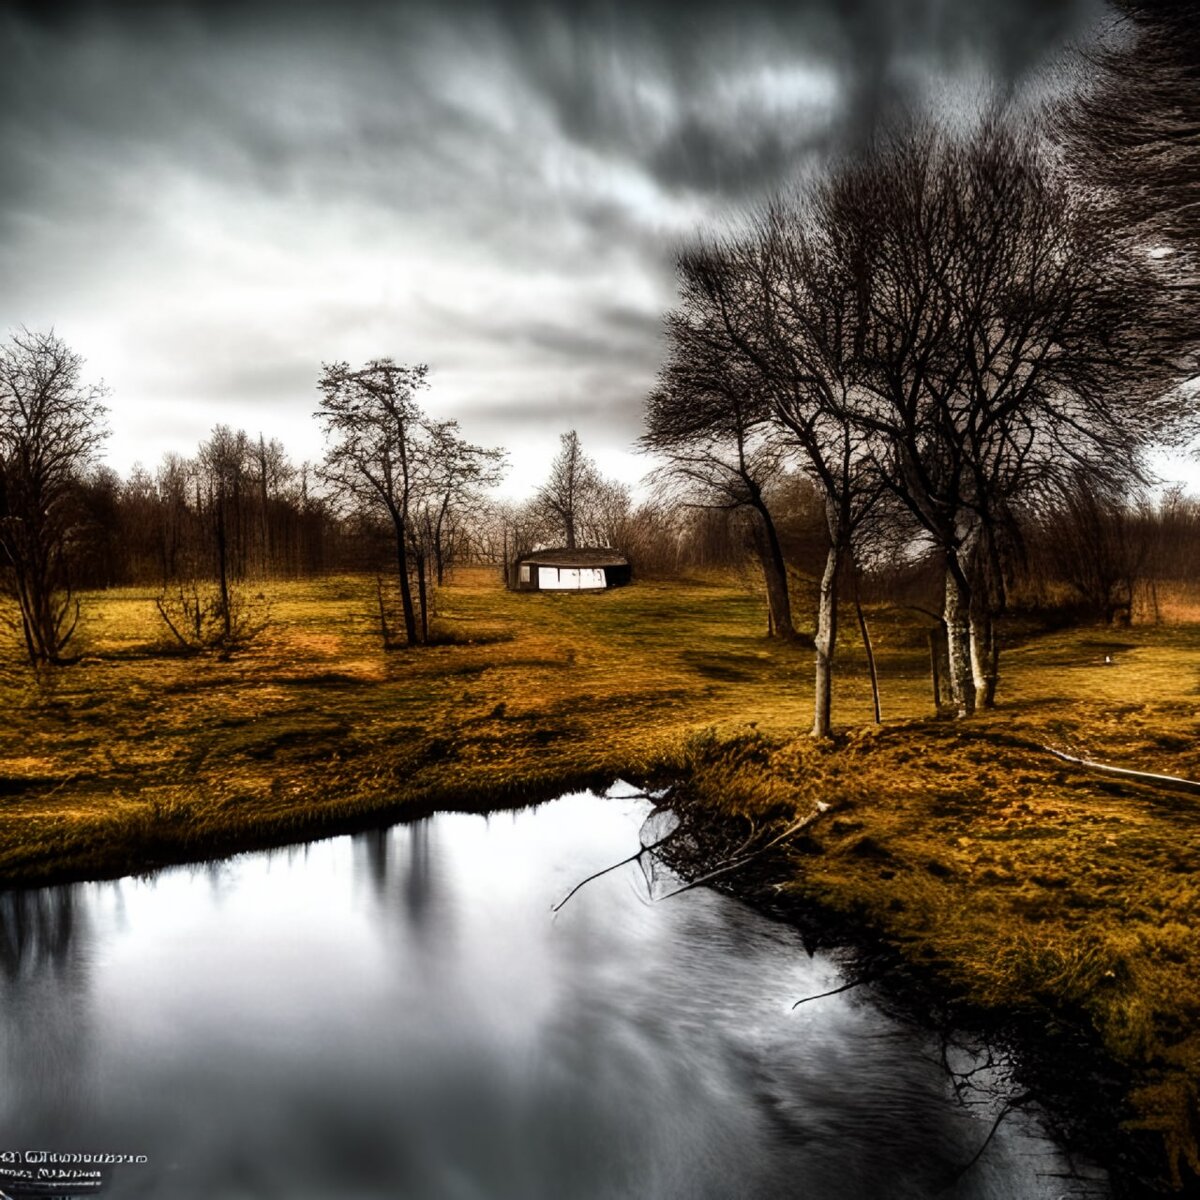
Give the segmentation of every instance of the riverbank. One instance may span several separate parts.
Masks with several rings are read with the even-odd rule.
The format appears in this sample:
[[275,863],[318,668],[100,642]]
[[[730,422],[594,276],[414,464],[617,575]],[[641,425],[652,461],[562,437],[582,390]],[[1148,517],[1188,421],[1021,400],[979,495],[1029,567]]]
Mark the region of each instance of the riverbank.
[[[720,878],[722,886],[801,925],[813,939],[850,947],[851,974],[886,1000],[946,1029],[967,1025],[1016,1055],[1020,1090],[1066,1125],[1062,1132],[1113,1169],[1123,1197],[1197,1190],[1200,1062],[1200,950],[1194,934],[1200,907],[1200,797],[1076,771],[1042,750],[1048,732],[1114,760],[1164,762],[1196,779],[1200,773],[1195,743],[1164,753],[1162,742],[1195,720],[1190,711],[1142,705],[1126,711],[1105,742],[1106,711],[984,715],[968,724],[921,720],[852,734],[833,745],[769,738],[751,730],[693,739],[684,784],[671,798],[702,836],[689,837],[677,860],[688,875],[704,875],[733,860],[745,864]],[[750,856],[799,822],[805,825],[756,861]],[[1143,754],[1129,754],[1140,737]]]
[[909,613],[871,613],[886,725],[873,729],[868,673],[860,645],[847,635],[840,646],[834,720],[847,734],[825,746],[795,735],[811,718],[811,652],[765,639],[765,613],[753,579],[648,582],[598,595],[523,595],[504,592],[492,572],[468,571],[438,595],[437,646],[385,653],[378,644],[373,580],[349,577],[271,586],[272,623],[261,639],[227,662],[175,653],[146,593],[130,590],[85,597],[84,659],[37,681],[11,656],[0,668],[0,879],[9,886],[146,872],[160,865],[308,838],[441,808],[486,808],[531,802],[621,776],[691,780],[690,796],[715,826],[780,830],[830,805],[773,860],[775,891],[870,937],[928,989],[1010,1028],[1059,1030],[1064,1043],[1095,1049],[1114,1065],[1125,1113],[1154,1147],[1163,1187],[1197,1170],[1200,948],[1193,933],[1200,915],[1200,798],[1091,775],[1052,758],[1047,745],[1135,768],[1200,778],[1200,723],[1193,698],[1200,673],[1200,626],[1184,622],[1124,630],[1010,631],[998,710],[962,724],[932,719],[924,620]]

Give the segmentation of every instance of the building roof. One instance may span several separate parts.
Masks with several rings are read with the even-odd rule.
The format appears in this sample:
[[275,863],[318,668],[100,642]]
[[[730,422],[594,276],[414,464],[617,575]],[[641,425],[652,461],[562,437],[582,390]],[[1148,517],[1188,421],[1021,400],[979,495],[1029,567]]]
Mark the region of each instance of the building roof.
[[518,561],[551,566],[574,567],[626,566],[629,560],[617,551],[607,548],[580,547],[575,549],[555,548],[538,550],[521,556]]

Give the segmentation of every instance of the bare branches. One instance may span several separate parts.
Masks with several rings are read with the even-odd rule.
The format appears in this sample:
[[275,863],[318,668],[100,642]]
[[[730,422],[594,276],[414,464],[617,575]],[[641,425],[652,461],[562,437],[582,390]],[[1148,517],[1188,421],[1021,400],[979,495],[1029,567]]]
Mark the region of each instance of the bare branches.
[[[1196,31],[1200,23],[1200,5],[1193,0],[1160,3],[1153,0],[1117,0],[1122,17],[1104,47],[1086,54],[1082,66],[1089,76],[1079,95],[1057,114],[1057,128],[1071,146],[1073,166],[1088,179],[1108,189],[1114,213],[1125,226],[1196,252],[1197,188],[1200,183],[1200,56],[1197,52]],[[1193,261],[1191,287],[1196,287]]]
[[79,608],[72,595],[71,567],[74,545],[86,519],[78,499],[83,477],[104,437],[104,387],[80,382],[83,360],[52,332],[39,333],[21,329],[0,350],[0,587],[18,603],[26,652],[33,666],[60,663],[77,627]]
[[243,587],[236,585],[205,584],[192,578],[162,591],[154,600],[160,617],[181,648],[190,652],[215,651],[221,659],[228,659],[234,652],[247,646],[262,634],[270,624],[271,608],[269,600],[261,593],[250,596]]
[[774,203],[751,219],[746,234],[711,240],[680,257],[680,306],[667,317],[668,357],[648,404],[646,444],[668,456],[671,476],[731,504],[753,502],[756,472],[779,445],[794,453],[825,498],[829,545],[817,621],[817,699],[813,733],[827,733],[839,577],[854,548],[890,505],[886,523],[896,530],[895,508],[901,506],[945,564],[944,606],[954,698],[960,716],[992,701],[999,673],[995,619],[1003,610],[1023,512],[1085,475],[1115,492],[1143,481],[1148,447],[1191,435],[1197,423],[1178,387],[1187,372],[1170,346],[1175,311],[1164,267],[1113,229],[1111,215],[1071,184],[1037,127],[995,115],[967,136],[911,127],[796,198]]
[[[383,517],[391,528],[407,646],[428,642],[431,599],[430,558],[437,584],[463,535],[460,521],[478,503],[480,489],[495,485],[504,470],[504,451],[475,446],[460,437],[457,421],[432,421],[420,410],[415,394],[427,385],[428,367],[400,365],[388,358],[372,360],[355,372],[344,361],[325,365],[318,385],[323,398],[316,414],[323,426],[328,447],[320,475],[345,506]],[[385,645],[390,639],[385,616],[382,621]],[[418,592],[414,603],[413,574]]]
[[574,886],[562,899],[552,906],[551,911],[555,913],[559,912],[574,895],[588,883],[621,867],[640,860],[644,855],[652,852],[662,847],[680,832],[681,827],[677,827],[661,838],[650,844],[642,846],[637,852],[586,877]]
[[560,435],[561,449],[551,465],[549,477],[539,490],[534,503],[554,519],[563,531],[566,549],[576,548],[580,525],[586,511],[594,504],[602,487],[602,478],[593,461],[583,451],[577,431],[572,430]]
[[413,446],[422,416],[415,399],[416,392],[426,385],[427,367],[399,365],[390,359],[374,359],[355,372],[344,361],[325,365],[318,386],[323,398],[316,415],[321,422],[328,446],[321,477],[340,498],[365,508],[382,510],[393,527],[397,572],[407,644],[414,645],[419,641],[417,612],[413,600],[409,565],[410,513],[414,480]]
[[757,521],[755,542],[765,578],[771,629],[783,638],[795,637],[784,559],[775,522],[764,493],[784,473],[790,454],[772,420],[772,407],[724,327],[698,295],[689,291],[688,267],[680,265],[683,305],[667,315],[668,358],[659,374],[659,383],[648,399],[641,448],[661,455],[667,462],[656,474],[660,485],[688,503],[706,507],[752,510]]

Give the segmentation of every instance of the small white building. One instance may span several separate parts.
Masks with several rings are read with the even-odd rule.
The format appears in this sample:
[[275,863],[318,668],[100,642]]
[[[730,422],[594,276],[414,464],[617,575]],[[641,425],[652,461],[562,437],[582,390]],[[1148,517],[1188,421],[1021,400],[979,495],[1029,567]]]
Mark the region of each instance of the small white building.
[[597,591],[627,584],[631,581],[632,571],[630,562],[623,554],[607,548],[559,548],[534,551],[520,557],[509,566],[508,585],[511,590],[526,591]]

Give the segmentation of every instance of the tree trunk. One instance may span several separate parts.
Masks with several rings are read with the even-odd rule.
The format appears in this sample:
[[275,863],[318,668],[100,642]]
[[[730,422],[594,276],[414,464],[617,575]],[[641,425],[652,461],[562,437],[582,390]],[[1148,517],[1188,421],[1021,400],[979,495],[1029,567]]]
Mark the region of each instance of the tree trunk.
[[36,667],[40,661],[31,630],[30,619],[22,611],[22,629],[29,658],[31,665]]
[[260,433],[258,457],[259,461],[260,520],[261,554],[261,574],[264,579],[268,578],[271,565],[269,519],[269,495],[266,456],[263,438]]
[[854,566],[854,603],[868,665],[871,684],[875,724],[881,724],[881,705],[876,662],[873,647],[861,603],[859,591],[857,566]]
[[837,583],[841,560],[841,547],[835,542],[830,543],[819,591],[815,639],[815,686],[814,721],[811,733],[814,738],[830,737],[831,731],[832,670],[837,628]]
[[381,574],[377,578],[377,594],[381,634],[385,650],[391,647],[391,633],[388,625],[386,601],[383,578]]
[[410,583],[406,539],[406,530],[402,519],[396,515],[394,522],[396,542],[398,578],[407,646],[411,646],[417,643],[417,628]]
[[566,539],[566,549],[576,549],[576,536],[574,514],[570,513],[565,517]]
[[931,628],[928,633],[932,690],[935,709],[935,713],[940,709],[941,703],[940,650],[939,637],[939,628]]
[[426,566],[426,554],[421,550],[416,555],[421,640],[422,644],[428,643],[428,612]]
[[959,718],[971,715],[975,708],[975,684],[973,675],[969,625],[970,589],[959,564],[953,557],[948,556],[945,573],[944,619],[947,639],[951,694]]
[[969,635],[973,682],[979,707],[994,708],[998,679],[999,648],[994,618],[988,612],[971,615]]
[[774,635],[791,641],[796,635],[792,619],[786,568],[775,525],[765,505],[754,505],[761,519],[755,540],[764,575],[769,609],[769,626],[773,627]]
[[217,548],[219,589],[224,642],[227,649],[231,640],[231,614],[228,578],[228,546],[225,503],[223,495],[217,501],[216,544]]

